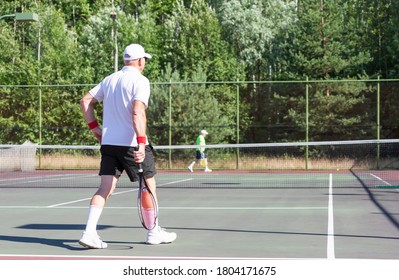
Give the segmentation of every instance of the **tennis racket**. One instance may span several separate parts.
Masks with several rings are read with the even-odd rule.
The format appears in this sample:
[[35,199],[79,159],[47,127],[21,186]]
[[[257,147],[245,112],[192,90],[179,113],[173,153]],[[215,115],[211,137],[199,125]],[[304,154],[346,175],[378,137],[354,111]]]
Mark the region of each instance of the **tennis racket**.
[[205,158],[205,154],[203,153],[201,153],[200,165],[203,167],[207,166],[206,165]]
[[152,192],[148,186],[144,177],[143,171],[142,164],[139,164],[139,186],[137,202],[138,211],[141,222],[144,228],[148,230],[152,230],[155,226],[158,213],[158,208],[156,200]]

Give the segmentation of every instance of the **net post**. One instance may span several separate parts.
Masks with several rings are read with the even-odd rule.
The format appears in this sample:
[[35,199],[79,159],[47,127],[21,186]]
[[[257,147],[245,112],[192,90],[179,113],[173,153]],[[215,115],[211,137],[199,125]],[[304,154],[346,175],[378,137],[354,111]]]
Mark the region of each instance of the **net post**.
[[42,157],[42,151],[41,147],[42,143],[42,97],[41,80],[39,83],[39,156],[39,169],[41,169],[42,165],[42,161],[41,163]]
[[[240,91],[239,88],[239,80],[237,77],[236,95],[236,144],[239,144],[239,120],[240,122],[239,115],[239,105],[240,101],[239,96]],[[239,149],[237,146],[236,151],[236,168],[238,171],[239,167]]]
[[309,146],[308,144],[309,140],[309,79],[310,78],[306,77],[306,89],[305,91],[306,95],[305,99],[306,105],[306,131],[305,140],[306,144],[305,155],[305,169],[308,170],[308,164]]
[[[172,93],[171,84],[171,80],[170,78],[169,85],[168,99],[169,103],[169,125],[168,138],[169,146],[173,145],[172,144],[172,124],[171,126],[172,118],[172,104],[171,97]],[[173,150],[169,149],[168,154],[168,168],[171,169],[172,167],[172,154],[171,156],[172,151]]]
[[[380,76],[378,76],[377,81],[377,132],[376,130],[377,136],[377,140],[380,140],[380,131],[381,127],[380,118]],[[376,158],[377,165],[377,169],[380,169],[380,142],[378,142],[377,145],[377,160]]]
[[20,168],[18,168],[22,171],[33,171],[36,169],[35,166],[36,146],[36,144],[32,143],[28,140],[27,140],[18,148],[19,152],[19,155],[16,155],[20,157]]

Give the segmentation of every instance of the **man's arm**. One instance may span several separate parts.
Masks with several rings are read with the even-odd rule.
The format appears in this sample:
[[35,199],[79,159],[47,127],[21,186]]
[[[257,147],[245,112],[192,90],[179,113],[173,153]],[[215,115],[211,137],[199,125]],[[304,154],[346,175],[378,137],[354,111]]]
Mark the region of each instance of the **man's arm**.
[[80,100],[80,104],[83,115],[90,129],[101,145],[102,130],[99,127],[95,116],[94,107],[97,102],[97,100],[89,93],[88,93]]
[[135,159],[137,163],[140,163],[144,161],[145,155],[146,133],[146,127],[147,123],[146,114],[146,108],[145,104],[141,101],[137,100],[135,100],[133,106],[133,124],[135,132],[137,137],[137,141],[139,145],[139,149],[135,154]]

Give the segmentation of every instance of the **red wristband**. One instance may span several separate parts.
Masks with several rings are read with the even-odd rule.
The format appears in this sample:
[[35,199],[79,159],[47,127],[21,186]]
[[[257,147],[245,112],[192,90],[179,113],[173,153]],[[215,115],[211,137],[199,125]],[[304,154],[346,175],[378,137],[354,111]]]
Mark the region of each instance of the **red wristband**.
[[137,136],[137,143],[140,144],[146,144],[146,137],[144,136]]
[[95,120],[89,123],[88,124],[89,129],[91,130],[99,126],[98,122],[96,121],[98,120]]

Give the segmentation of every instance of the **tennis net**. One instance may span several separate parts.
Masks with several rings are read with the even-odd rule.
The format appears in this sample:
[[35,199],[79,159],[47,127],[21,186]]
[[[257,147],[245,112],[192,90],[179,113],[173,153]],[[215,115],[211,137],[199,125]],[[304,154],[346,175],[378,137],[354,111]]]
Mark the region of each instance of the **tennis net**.
[[[399,139],[388,139],[384,140],[365,140],[275,143],[237,144],[206,145],[206,153],[210,167],[215,170],[249,170],[253,171],[276,170],[340,170],[361,169],[366,170],[375,169],[380,170],[399,169]],[[1,162],[0,171],[8,171],[25,170],[20,162],[30,162],[29,170],[40,169],[50,170],[65,169],[85,170],[98,169],[100,158],[99,146],[73,146],[51,145],[38,145],[30,144],[29,146],[21,145],[0,145],[0,156]],[[195,159],[195,149],[199,147],[195,145],[185,145],[163,146],[159,145],[153,147],[156,158],[157,169],[164,170],[186,170],[188,165]],[[199,164],[195,168],[201,168]]]
[[[307,188],[314,189],[327,187],[329,174],[334,174],[334,181],[339,183],[334,187],[343,188],[370,188],[374,190],[380,189],[395,188],[399,185],[399,139],[367,140],[345,141],[242,144],[230,144],[206,145],[206,153],[211,173],[205,172],[199,161],[194,166],[193,174],[186,169],[195,159],[196,145],[153,146],[155,154],[160,186],[166,188],[194,188],[205,189],[210,188],[249,189],[253,188],[264,189],[279,188],[294,189]],[[99,146],[28,145],[28,152],[15,152],[21,150],[21,145],[0,145],[0,188],[98,188],[98,171],[101,157]],[[124,174],[118,184],[119,188],[131,188],[132,184]],[[29,170],[17,163],[19,162],[30,162]],[[170,184],[177,181],[185,184]]]

